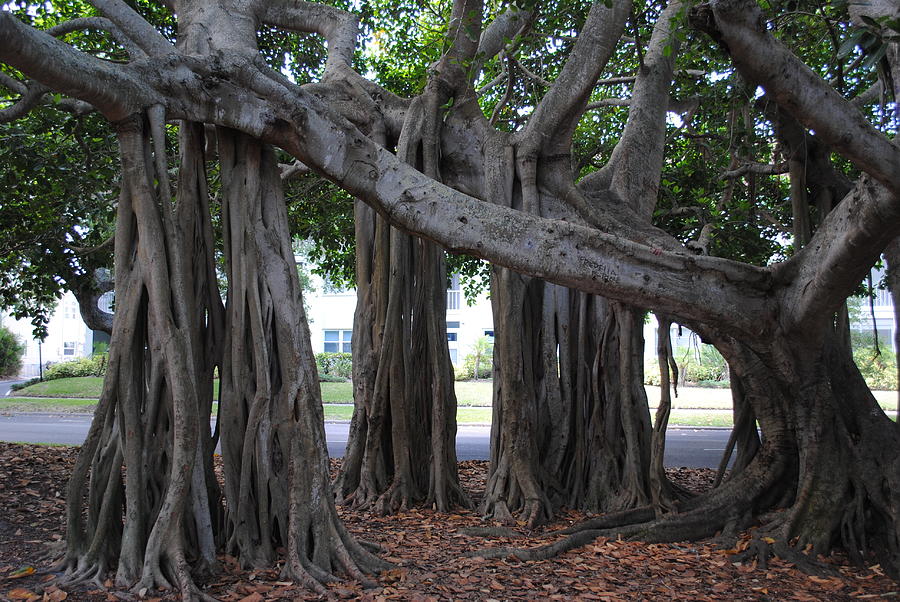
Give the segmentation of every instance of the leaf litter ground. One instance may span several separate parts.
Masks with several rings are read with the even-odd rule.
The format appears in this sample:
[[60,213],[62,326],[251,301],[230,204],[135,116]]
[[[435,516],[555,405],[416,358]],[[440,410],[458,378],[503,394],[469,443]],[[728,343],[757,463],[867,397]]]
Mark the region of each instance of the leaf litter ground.
[[[653,544],[602,540],[547,561],[529,562],[464,556],[479,549],[502,546],[530,547],[551,542],[552,532],[586,518],[584,514],[571,511],[561,514],[554,523],[532,532],[521,528],[496,531],[506,537],[464,535],[466,529],[489,527],[474,510],[448,514],[420,508],[385,517],[341,509],[341,515],[353,534],[383,547],[382,555],[396,566],[377,577],[379,588],[367,590],[352,582],[330,586],[335,597],[368,600],[501,600],[541,599],[578,600],[802,600],[898,599],[898,584],[883,575],[878,566],[852,567],[840,556],[824,559],[838,570],[840,577],[822,578],[810,576],[775,558],[764,572],[752,564],[736,565],[729,554],[707,543]],[[0,598],[11,600],[138,600],[138,595],[116,590],[108,580],[106,589],[65,589],[53,585],[52,557],[59,554],[64,531],[64,488],[76,457],[77,448],[0,443]],[[254,602],[283,599],[315,599],[308,591],[280,579],[278,570],[243,572],[232,557],[221,556],[222,569],[217,578],[203,585],[205,593],[225,601]],[[487,462],[461,462],[461,482],[476,502],[483,491]],[[712,484],[712,470],[672,469],[670,478],[698,492]],[[145,592],[144,600],[177,599],[171,592]]]

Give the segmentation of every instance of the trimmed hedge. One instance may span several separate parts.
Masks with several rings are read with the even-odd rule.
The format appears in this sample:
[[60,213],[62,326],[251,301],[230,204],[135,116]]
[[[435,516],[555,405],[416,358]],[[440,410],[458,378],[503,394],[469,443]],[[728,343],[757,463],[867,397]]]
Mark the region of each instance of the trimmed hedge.
[[352,376],[352,354],[341,352],[323,352],[315,355],[315,359],[318,371],[320,374],[320,379],[325,380],[323,377],[327,377],[343,379],[350,379]]
[[79,358],[50,365],[43,373],[44,380],[52,380],[62,378],[93,376],[101,377],[105,375],[108,362],[108,355],[105,353],[98,353],[91,356]]

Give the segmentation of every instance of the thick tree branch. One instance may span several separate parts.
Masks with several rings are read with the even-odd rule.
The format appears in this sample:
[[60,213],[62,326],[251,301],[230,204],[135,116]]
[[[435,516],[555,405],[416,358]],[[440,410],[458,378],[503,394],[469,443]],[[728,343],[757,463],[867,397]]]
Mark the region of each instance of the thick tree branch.
[[262,2],[260,19],[266,24],[294,31],[318,33],[326,39],[328,46],[328,54],[326,62],[326,73],[330,73],[340,66],[351,66],[359,29],[358,17],[354,14],[327,5],[302,1],[298,2],[281,0],[274,2]]
[[0,84],[16,94],[24,95],[28,90],[28,86],[24,83],[12,77],[4,72],[0,71]]
[[829,317],[853,291],[890,241],[900,234],[900,200],[895,194],[864,176],[851,193],[838,204],[828,215],[811,240],[795,257],[776,268],[776,278],[791,283],[785,290],[782,305],[785,309],[781,326],[790,331],[807,332]]
[[102,17],[84,17],[70,20],[53,27],[46,30],[46,33],[55,37],[59,37],[77,31],[88,29],[95,29],[105,31],[112,35],[113,39],[123,47],[132,59],[138,59],[146,56],[144,50],[138,45],[110,20]]
[[447,35],[447,39],[450,44],[450,49],[442,60],[450,59],[459,65],[468,64],[474,60],[479,48],[483,9],[483,0],[454,0]]
[[680,1],[671,1],[656,22],[641,69],[634,86],[628,118],[623,132],[607,164],[602,170],[583,180],[581,189],[609,188],[615,191],[621,199],[629,199],[637,213],[648,220],[656,203],[659,180],[662,169],[666,130],[666,114],[668,107],[669,92],[674,74],[674,65],[678,50],[678,42],[675,35],[678,24],[676,20],[678,12],[683,8]]
[[140,107],[159,102],[156,92],[144,81],[137,77],[131,69],[106,62],[81,52],[45,33],[26,26],[8,12],[0,11],[0,38],[5,42],[0,47],[0,60],[14,66],[28,76],[55,90],[80,99],[96,107],[112,121],[117,121],[137,111]]
[[173,45],[135,11],[121,0],[89,0],[91,4],[99,10],[123,32],[127,32],[127,36],[146,54],[152,56],[163,56],[174,51]]
[[870,124],[851,102],[845,99],[771,35],[766,29],[763,16],[756,3],[750,0],[716,0],[694,9],[691,20],[725,47],[741,74],[747,81],[760,86],[781,106],[805,126],[812,130],[831,147],[891,190],[895,195],[900,193],[900,149]]
[[618,0],[609,9],[601,2],[594,3],[562,72],[541,100],[528,122],[521,137],[536,137],[542,139],[552,136],[552,143],[541,145],[544,153],[552,155],[568,151],[571,137],[597,80],[609,60],[624,29],[631,3]]
[[568,151],[570,139],[600,74],[613,54],[616,45],[624,30],[631,3],[623,0],[615,0],[610,9],[600,2],[594,3],[572,51],[561,73],[536,108],[522,134],[523,137],[552,138],[552,143],[542,145],[542,150],[550,155]]
[[724,171],[719,177],[721,180],[738,178],[750,173],[764,175],[775,175],[788,173],[789,168],[786,162],[774,164],[750,163],[745,163],[736,169]]
[[[236,116],[209,106],[203,119],[231,127],[246,127],[249,121],[265,127],[258,134],[283,148],[356,196],[372,204],[402,228],[414,231],[455,251],[469,253],[559,284],[631,302],[640,299],[649,306],[661,308],[685,319],[703,321],[749,337],[758,337],[770,311],[766,299],[769,271],[717,258],[698,257],[661,251],[582,226],[534,216],[472,198],[439,183],[400,161],[397,157],[372,142],[347,121],[333,114],[318,99],[265,85],[268,104],[263,107],[278,107],[277,115],[255,108],[251,100],[244,105],[240,123],[222,118]],[[247,114],[259,110],[263,113],[253,120]],[[485,240],[493,241],[488,249]]]
[[[38,83],[29,83],[22,82],[0,71],[0,84],[21,95],[20,99],[7,108],[0,110],[0,123],[8,122],[21,118],[40,103],[50,88]],[[45,30],[45,33],[57,38],[73,32],[88,29],[97,29],[106,31],[112,34],[115,40],[120,43],[134,59],[147,55],[139,48],[109,20],[101,17],[87,17],[70,20]],[[60,107],[77,115],[91,113],[94,109],[90,104],[71,99],[59,103]]]
[[532,17],[532,11],[523,10],[511,4],[487,26],[481,35],[477,49],[476,61],[472,69],[473,77],[477,77],[486,61],[498,55],[505,49],[509,52],[507,41],[512,39],[528,27]]

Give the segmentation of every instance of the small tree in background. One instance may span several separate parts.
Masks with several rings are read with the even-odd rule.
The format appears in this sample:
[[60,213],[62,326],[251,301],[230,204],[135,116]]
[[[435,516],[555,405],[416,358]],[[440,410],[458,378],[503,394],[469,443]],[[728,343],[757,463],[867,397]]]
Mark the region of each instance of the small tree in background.
[[0,377],[17,376],[21,369],[23,354],[24,356],[25,347],[9,329],[0,324]]
[[483,362],[490,364],[493,358],[493,342],[488,336],[481,336],[474,344],[472,350],[472,355],[474,359],[474,368],[473,375],[476,380],[480,378],[481,372],[480,368]]

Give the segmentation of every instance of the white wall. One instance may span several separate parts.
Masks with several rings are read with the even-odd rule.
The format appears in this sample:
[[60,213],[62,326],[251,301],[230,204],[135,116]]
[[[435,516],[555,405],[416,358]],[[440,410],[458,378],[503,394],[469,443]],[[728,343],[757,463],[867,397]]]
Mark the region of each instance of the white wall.
[[324,293],[324,282],[318,276],[312,276],[312,282],[316,289],[316,294],[306,294],[305,303],[308,310],[308,319],[310,328],[312,348],[315,354],[325,351],[325,331],[341,331],[340,340],[331,343],[336,343],[336,350],[343,350],[348,332],[352,334],[354,312],[356,305],[356,293],[355,289],[338,293]]
[[56,363],[90,355],[92,351],[92,332],[81,319],[77,302],[71,293],[66,293],[61,299],[48,324],[48,337],[41,343],[32,336],[33,327],[29,319],[16,320],[10,316],[4,316],[3,324],[13,332],[26,347],[20,376],[24,378],[39,376],[39,364],[42,360],[45,367],[50,363]]
[[[354,311],[356,304],[356,291],[352,290],[336,293],[324,293],[324,282],[316,276],[312,276],[312,283],[316,290],[315,294],[307,294],[305,300],[309,315],[312,347],[315,354],[325,351],[325,331],[341,331],[340,341],[329,341],[331,348],[343,349],[346,338],[345,332],[352,332]],[[461,363],[466,355],[471,353],[475,342],[487,332],[493,332],[493,324],[490,303],[486,296],[479,297],[475,305],[469,307],[461,290],[448,291],[448,305],[447,318],[449,339],[455,336],[456,340],[448,340],[451,357],[455,364]]]

